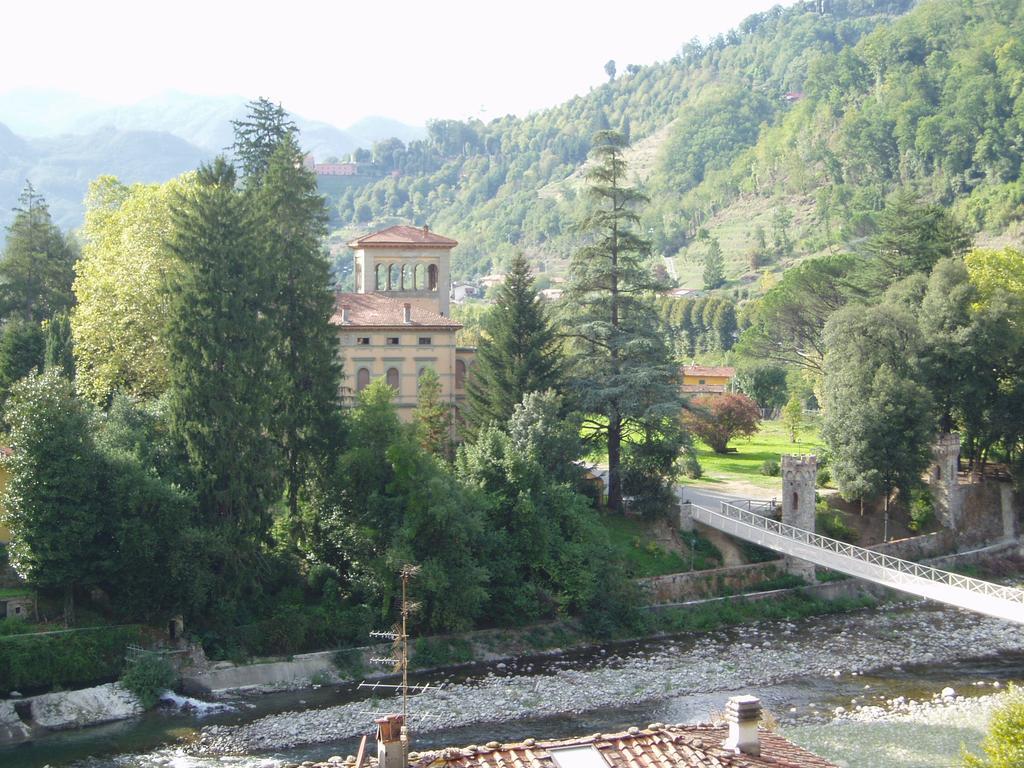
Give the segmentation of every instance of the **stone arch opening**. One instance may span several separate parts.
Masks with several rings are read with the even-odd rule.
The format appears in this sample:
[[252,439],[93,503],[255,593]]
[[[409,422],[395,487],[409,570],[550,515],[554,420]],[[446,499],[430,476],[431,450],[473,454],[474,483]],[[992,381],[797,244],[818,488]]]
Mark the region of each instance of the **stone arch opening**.
[[386,290],[387,284],[387,266],[383,264],[377,264],[375,268],[375,290],[380,291]]
[[401,285],[401,290],[414,290],[414,281],[413,266],[407,264],[402,266]]
[[398,290],[401,284],[401,267],[397,264],[391,264],[389,268],[388,290]]
[[465,383],[467,371],[467,367],[465,361],[457,358],[455,365],[455,385],[457,389],[462,389],[465,387]]
[[424,290],[426,283],[425,272],[426,274],[426,266],[422,263],[415,264],[414,273],[414,288],[419,291]]
[[397,368],[391,366],[386,373],[386,382],[388,386],[396,390],[399,390],[399,372]]
[[428,290],[433,291],[438,291],[438,269],[436,264],[432,264],[428,266],[427,274],[428,276]]

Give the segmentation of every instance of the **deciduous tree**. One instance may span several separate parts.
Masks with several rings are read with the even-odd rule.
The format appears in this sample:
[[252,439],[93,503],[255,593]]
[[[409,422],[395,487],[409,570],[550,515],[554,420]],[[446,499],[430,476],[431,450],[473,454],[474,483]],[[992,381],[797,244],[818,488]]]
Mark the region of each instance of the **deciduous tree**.
[[723,454],[728,452],[728,443],[736,437],[755,435],[760,423],[761,414],[756,402],[746,395],[737,393],[700,395],[692,400],[691,407],[684,415],[684,422],[689,429],[706,443],[717,453]]

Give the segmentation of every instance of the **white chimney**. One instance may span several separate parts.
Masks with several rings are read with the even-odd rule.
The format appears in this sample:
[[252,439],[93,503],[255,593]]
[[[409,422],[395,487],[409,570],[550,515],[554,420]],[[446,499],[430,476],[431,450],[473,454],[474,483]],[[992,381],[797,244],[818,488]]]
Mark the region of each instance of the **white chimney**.
[[403,322],[406,324],[411,324],[412,320],[411,311],[411,303],[406,302],[403,306],[404,311],[403,318]]
[[761,701],[756,697],[748,695],[731,697],[728,701],[725,712],[729,730],[727,739],[723,744],[724,749],[759,757],[761,751],[758,730],[758,725],[761,715]]
[[407,748],[407,739],[402,715],[389,715],[374,721],[377,725],[378,759],[378,768],[407,768],[406,752]]
[[348,304],[344,304],[341,306],[342,314],[342,323],[346,324],[350,322],[350,307]]

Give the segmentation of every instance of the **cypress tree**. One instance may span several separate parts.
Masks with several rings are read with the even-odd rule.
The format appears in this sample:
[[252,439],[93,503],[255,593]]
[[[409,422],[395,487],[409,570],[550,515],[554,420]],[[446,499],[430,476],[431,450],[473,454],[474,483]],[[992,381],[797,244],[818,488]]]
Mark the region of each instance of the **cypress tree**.
[[551,389],[561,393],[564,388],[563,362],[554,330],[536,290],[528,263],[522,254],[517,254],[513,259],[503,285],[498,289],[494,306],[483,322],[484,337],[477,353],[477,359],[467,383],[468,407],[465,417],[466,437],[472,437],[490,423],[505,424],[527,393]]
[[197,492],[201,512],[232,541],[251,545],[264,538],[269,526],[267,508],[279,492],[278,455],[268,435],[272,407],[273,381],[266,375],[273,348],[269,269],[256,236],[257,227],[248,198],[235,190],[235,172],[222,157],[198,171],[198,189],[181,194],[173,215],[173,226],[169,246],[182,265],[170,281],[171,306],[167,338],[170,352],[169,394],[172,431],[183,441],[197,479]]
[[320,247],[326,232],[326,211],[313,174],[302,166],[302,153],[293,134],[284,136],[270,159],[259,186],[252,191],[259,228],[260,247],[270,271],[271,286],[269,319],[274,336],[270,378],[273,382],[275,407],[271,430],[282,451],[287,507],[295,536],[300,537],[298,506],[300,490],[319,460],[323,458],[338,435],[340,414],[339,391],[341,370],[337,360],[337,336],[330,322],[334,307],[328,264]]
[[[682,405],[678,371],[659,331],[653,295],[663,288],[645,263],[650,245],[633,231],[639,220],[634,208],[647,198],[627,185],[622,136],[610,131],[595,135],[594,164],[588,174],[588,192],[597,204],[581,225],[592,241],[573,255],[564,303],[566,332],[575,347],[572,359],[573,385],[582,412],[591,416],[583,422],[592,440],[602,440],[607,448],[609,472],[608,504],[613,510],[622,511],[623,492],[620,474],[624,433],[635,428],[658,440],[677,419]],[[666,424],[665,432],[657,429],[656,425]]]

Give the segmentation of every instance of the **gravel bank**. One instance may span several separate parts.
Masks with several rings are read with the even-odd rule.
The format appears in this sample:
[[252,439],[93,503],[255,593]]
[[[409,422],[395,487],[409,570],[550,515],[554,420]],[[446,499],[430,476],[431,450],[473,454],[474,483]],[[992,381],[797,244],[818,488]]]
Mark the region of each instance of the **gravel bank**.
[[[416,700],[417,708],[437,716],[414,725],[420,731],[618,707],[665,699],[681,693],[747,690],[756,694],[758,687],[798,677],[826,677],[918,663],[936,663],[1024,650],[1024,638],[1015,625],[952,609],[933,610],[919,603],[913,608],[901,603],[845,615],[813,618],[796,622],[762,622],[737,630],[681,639],[636,656],[622,657],[610,653],[601,663],[585,667],[566,661],[543,675],[532,674],[530,666],[500,665],[481,677],[428,692]],[[195,754],[245,754],[340,740],[366,732],[373,713],[394,710],[393,703],[364,701],[323,709],[277,714],[241,726],[212,726],[205,729],[191,749]]]

